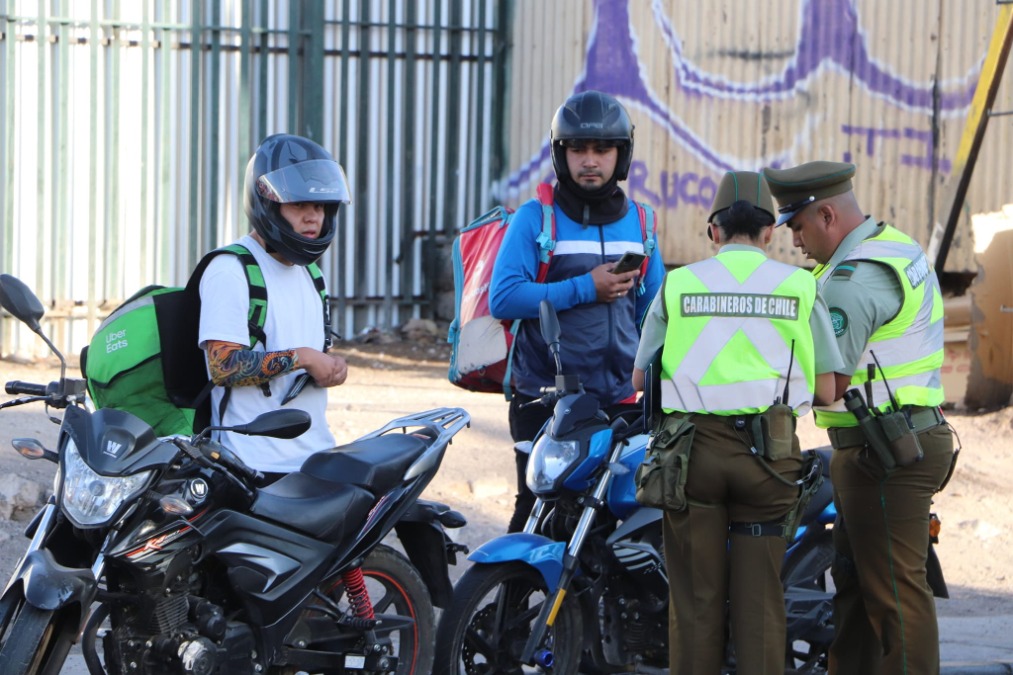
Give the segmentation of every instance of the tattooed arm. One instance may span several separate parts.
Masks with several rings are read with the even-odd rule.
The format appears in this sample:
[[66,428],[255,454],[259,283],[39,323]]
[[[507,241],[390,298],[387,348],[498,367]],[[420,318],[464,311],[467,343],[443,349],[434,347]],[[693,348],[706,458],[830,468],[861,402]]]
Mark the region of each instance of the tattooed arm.
[[311,348],[301,347],[295,349],[270,352],[253,351],[233,342],[210,340],[205,345],[212,382],[221,386],[254,386],[259,385],[287,372],[300,369],[306,370],[318,386],[331,387],[343,384],[347,376],[347,362],[340,356],[325,353]]
[[253,386],[263,384],[280,375],[299,368],[296,350],[265,352],[254,351],[232,342],[209,340],[206,345],[209,369],[212,381],[219,386]]

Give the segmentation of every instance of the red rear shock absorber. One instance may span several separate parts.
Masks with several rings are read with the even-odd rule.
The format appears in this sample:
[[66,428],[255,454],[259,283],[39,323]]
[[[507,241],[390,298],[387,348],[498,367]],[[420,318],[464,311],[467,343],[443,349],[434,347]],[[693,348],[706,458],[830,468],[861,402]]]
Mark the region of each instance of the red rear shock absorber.
[[370,600],[363,573],[361,568],[355,568],[342,574],[342,578],[344,583],[349,603],[356,617],[366,619],[375,619],[373,608]]

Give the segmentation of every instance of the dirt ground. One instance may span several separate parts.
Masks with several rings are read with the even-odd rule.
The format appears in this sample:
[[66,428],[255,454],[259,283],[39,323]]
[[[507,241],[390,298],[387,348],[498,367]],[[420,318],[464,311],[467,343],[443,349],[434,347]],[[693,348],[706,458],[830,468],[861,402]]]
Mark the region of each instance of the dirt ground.
[[[438,476],[427,490],[426,497],[447,503],[467,516],[469,524],[454,536],[472,549],[504,531],[512,506],[515,479],[510,441],[506,423],[507,405],[500,395],[468,393],[447,383],[447,347],[440,335],[408,341],[348,343],[340,347],[351,365],[347,384],[331,390],[328,420],[339,442],[349,441],[401,415],[442,406],[459,406],[471,413],[472,427],[461,432],[449,449]],[[943,522],[938,552],[952,597],[938,603],[940,617],[991,617],[1013,614],[1013,500],[1010,495],[1010,473],[1013,469],[1013,407],[985,414],[950,411],[949,416],[963,447],[956,473],[946,490],[937,497],[935,507]],[[36,437],[52,448],[58,426],[49,421],[39,403],[0,411],[0,492],[14,474],[37,481],[45,491],[52,489],[53,464],[32,462],[19,457],[9,446],[12,437]],[[15,509],[11,519],[0,518],[0,575],[6,580],[24,546],[21,533],[33,507]],[[0,360],[0,380],[47,382],[59,375],[51,364],[27,365]],[[826,444],[825,434],[813,427],[811,415],[799,425],[803,448]],[[468,563],[462,560],[453,576],[457,577]],[[10,397],[0,393],[0,401]]]

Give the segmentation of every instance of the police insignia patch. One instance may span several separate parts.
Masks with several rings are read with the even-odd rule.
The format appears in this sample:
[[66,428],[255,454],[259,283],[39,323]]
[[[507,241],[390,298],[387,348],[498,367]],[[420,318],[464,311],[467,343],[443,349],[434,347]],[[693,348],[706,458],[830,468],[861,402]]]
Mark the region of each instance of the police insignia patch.
[[836,337],[840,337],[847,331],[849,324],[849,320],[848,316],[844,310],[838,307],[830,307],[829,310],[831,321]]

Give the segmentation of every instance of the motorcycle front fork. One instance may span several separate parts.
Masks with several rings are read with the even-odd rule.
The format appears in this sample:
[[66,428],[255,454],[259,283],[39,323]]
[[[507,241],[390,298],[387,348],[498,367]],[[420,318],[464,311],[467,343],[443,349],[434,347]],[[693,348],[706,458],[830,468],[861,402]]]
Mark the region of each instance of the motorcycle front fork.
[[[613,449],[607,468],[603,472],[593,492],[586,500],[584,508],[571,536],[563,560],[563,568],[556,589],[548,589],[547,597],[535,622],[521,656],[522,663],[538,663],[544,651],[541,647],[549,630],[553,625],[571,582],[576,573],[580,554],[598,510],[604,506],[604,500],[608,489],[617,470],[621,470],[616,462],[622,447],[622,443],[617,443]],[[528,532],[529,526],[533,530],[545,506],[543,502],[538,499],[524,531]]]

